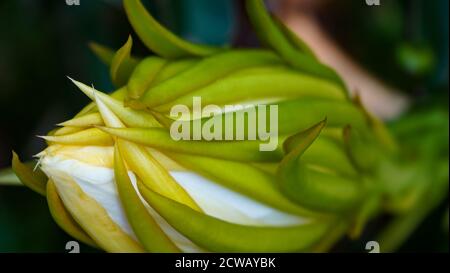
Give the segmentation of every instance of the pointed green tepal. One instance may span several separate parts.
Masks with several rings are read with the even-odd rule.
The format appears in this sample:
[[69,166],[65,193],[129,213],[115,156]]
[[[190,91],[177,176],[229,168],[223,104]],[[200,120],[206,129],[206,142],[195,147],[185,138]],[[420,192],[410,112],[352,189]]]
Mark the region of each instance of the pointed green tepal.
[[123,3],[129,20],[135,31],[146,46],[158,55],[165,58],[177,58],[197,56],[208,56],[224,49],[219,48],[196,44],[191,43],[182,39],[171,32],[156,21],[146,10],[140,0],[124,0]]
[[372,172],[377,167],[378,163],[381,158],[381,151],[380,147],[374,144],[374,142],[370,142],[356,129],[350,126],[346,126],[343,130],[343,136],[345,148],[349,158],[352,162],[354,166],[363,172]]
[[286,139],[283,144],[283,150],[287,155],[283,161],[285,162],[291,159],[300,157],[306,150],[317,138],[322,130],[326,126],[327,122],[327,118],[308,129],[304,131],[294,135]]
[[[94,54],[106,65],[109,67],[111,67],[114,57],[115,59],[116,52],[112,49],[103,45],[94,42],[90,42],[89,47]],[[128,58],[124,58],[120,64],[115,64],[115,66],[120,66],[119,70],[122,78],[128,78],[131,74],[135,67],[140,61],[139,57],[129,56]]]
[[353,99],[353,103],[363,112],[366,117],[368,121],[369,126],[372,130],[375,139],[381,144],[380,147],[385,151],[383,152],[394,154],[392,155],[398,154],[399,150],[398,144],[391,133],[389,131],[386,125],[379,118],[374,115],[367,109],[358,93],[357,92]]
[[19,158],[17,154],[13,152],[12,166],[13,170],[22,183],[34,191],[44,196],[46,195],[46,186],[48,178],[46,176],[42,171],[38,170],[33,171],[32,168],[22,163]]
[[129,177],[119,149],[117,145],[115,145],[114,156],[114,170],[116,183],[120,198],[130,224],[139,240],[147,251],[152,252],[163,252],[167,253],[180,252],[180,251],[161,229],[149,213],[135,190]]
[[127,85],[127,94],[129,99],[139,99],[151,86],[157,76],[166,64],[166,60],[159,57],[152,56],[144,59],[137,65],[132,74]]
[[132,61],[131,56],[131,51],[133,42],[131,36],[129,36],[127,41],[115,54],[111,62],[110,69],[110,73],[111,79],[115,86],[120,87],[126,85],[136,65],[136,63]]
[[236,224],[224,221],[193,210],[186,206],[162,196],[146,188],[142,183],[138,183],[138,187],[145,200],[173,227],[197,245],[210,251],[217,252],[291,252],[306,251],[324,236],[331,226],[332,222],[320,222],[318,221],[296,226],[280,227],[272,227],[250,226]]
[[300,159],[303,154],[317,138],[322,130],[325,126],[326,120],[302,132],[289,138],[284,142],[284,149],[287,154],[280,163],[277,173],[280,187],[285,196],[304,207],[323,212],[341,213],[352,209],[357,201],[361,200],[362,192],[362,184],[350,178],[340,176],[336,174],[314,169]]

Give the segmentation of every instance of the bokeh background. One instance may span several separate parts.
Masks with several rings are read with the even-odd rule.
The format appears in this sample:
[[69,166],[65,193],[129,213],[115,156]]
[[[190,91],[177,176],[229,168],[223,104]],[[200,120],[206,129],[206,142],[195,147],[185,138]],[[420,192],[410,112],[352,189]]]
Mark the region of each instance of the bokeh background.
[[[44,142],[34,136],[44,134],[52,129],[55,124],[71,117],[89,101],[67,80],[66,75],[87,83],[92,83],[100,90],[113,90],[107,69],[88,48],[88,41],[95,41],[114,48],[120,47],[132,31],[119,0],[80,0],[80,6],[67,5],[65,0],[1,0],[0,5],[0,168],[9,166],[13,148],[25,161],[44,148]],[[274,12],[294,16],[298,13],[311,12],[323,28],[352,59],[367,71],[412,99],[410,112],[426,109],[442,109],[448,112],[448,55],[449,47],[448,10],[449,0],[399,0],[381,1],[381,7],[368,7],[363,0],[272,0],[267,2]],[[257,41],[246,19],[242,0],[149,0],[143,1],[155,17],[166,26],[183,37],[193,41],[219,45],[230,44],[241,46],[256,46]],[[0,187],[0,252],[65,252],[64,244],[71,239],[61,231],[51,218],[45,199],[24,187]],[[448,252],[448,218],[442,218],[449,205],[447,200],[424,221],[399,251],[406,252]],[[347,251],[363,251],[363,245],[358,242],[342,242],[338,250]],[[149,54],[135,38],[134,55]],[[82,245],[82,252],[97,251]],[[448,146],[442,152],[448,154]]]

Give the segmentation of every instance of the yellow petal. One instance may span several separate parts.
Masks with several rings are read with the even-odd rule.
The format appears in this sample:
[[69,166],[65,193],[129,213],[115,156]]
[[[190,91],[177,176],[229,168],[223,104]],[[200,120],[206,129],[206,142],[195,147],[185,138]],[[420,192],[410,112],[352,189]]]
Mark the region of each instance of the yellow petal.
[[67,210],[64,205],[57,192],[56,187],[53,181],[49,180],[47,184],[47,200],[50,212],[56,223],[65,231],[70,235],[76,239],[82,242],[94,247],[96,246],[95,242],[91,239],[73,218]]
[[142,246],[122,230],[110,217],[105,209],[95,200],[83,192],[83,191],[72,178],[56,170],[49,171],[52,179],[55,183],[57,189],[64,204],[74,218],[86,232],[97,244],[101,248],[109,252],[144,252]]

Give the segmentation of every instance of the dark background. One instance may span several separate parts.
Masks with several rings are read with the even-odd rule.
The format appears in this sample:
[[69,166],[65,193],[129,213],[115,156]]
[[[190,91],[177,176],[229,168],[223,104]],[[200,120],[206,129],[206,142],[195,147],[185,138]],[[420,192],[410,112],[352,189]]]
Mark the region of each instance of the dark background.
[[[87,43],[92,40],[114,48],[120,47],[132,31],[119,0],[80,0],[81,6],[67,6],[64,0],[1,0],[0,5],[0,168],[10,166],[12,148],[26,161],[45,147],[44,142],[34,136],[44,134],[53,128],[55,124],[71,117],[89,101],[67,80],[66,75],[86,83],[93,83],[99,90],[112,91],[108,70],[89,50]],[[364,5],[362,0],[330,1],[320,17],[324,25],[350,54],[373,73],[414,97],[418,108],[441,107],[448,109],[448,0],[400,0],[382,1],[382,7],[371,8]],[[159,21],[187,39],[212,44],[256,45],[257,43],[245,19],[241,0],[152,0],[143,1]],[[61,231],[51,219],[45,199],[23,187],[0,187],[0,252],[63,252],[65,243],[71,239]],[[426,220],[401,250],[411,252],[448,251],[448,233],[444,232],[442,215],[447,205],[443,206]],[[149,54],[134,35],[135,45],[132,49],[136,55]],[[352,251],[364,251],[360,243],[353,243]],[[82,251],[96,251],[82,245]],[[279,3],[272,1],[275,9]]]

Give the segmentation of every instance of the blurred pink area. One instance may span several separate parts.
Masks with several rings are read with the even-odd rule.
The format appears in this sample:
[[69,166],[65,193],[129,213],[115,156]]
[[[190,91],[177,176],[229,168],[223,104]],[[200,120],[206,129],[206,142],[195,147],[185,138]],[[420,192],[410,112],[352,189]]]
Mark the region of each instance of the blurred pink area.
[[367,71],[353,60],[322,28],[314,15],[314,11],[320,8],[327,2],[333,0],[284,0],[274,2],[279,17],[289,28],[303,39],[313,50],[319,59],[326,64],[334,68],[343,78],[352,94],[358,93],[363,103],[369,111],[384,120],[389,120],[398,116],[406,110],[410,103],[409,98],[401,93],[393,87],[387,85]]

